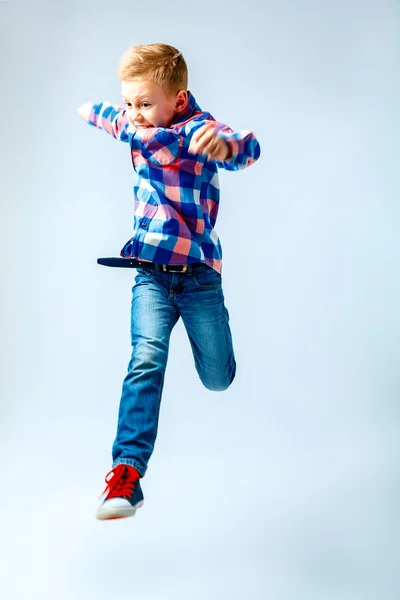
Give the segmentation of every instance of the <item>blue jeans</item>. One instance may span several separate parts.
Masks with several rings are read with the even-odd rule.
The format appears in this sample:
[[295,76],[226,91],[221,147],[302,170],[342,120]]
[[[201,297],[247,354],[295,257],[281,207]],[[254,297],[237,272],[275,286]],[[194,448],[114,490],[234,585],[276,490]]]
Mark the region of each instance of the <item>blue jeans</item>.
[[127,374],[123,382],[118,418],[117,434],[112,449],[113,467],[121,463],[134,466],[143,478],[156,440],[160,404],[168,356],[170,335],[181,315],[192,348],[196,370],[204,386],[210,390],[219,391],[226,390],[235,377],[236,366],[229,323],[229,314],[224,304],[221,275],[205,264],[189,265],[186,273],[156,271],[148,268],[138,268],[132,292],[131,317],[131,336],[132,352]]

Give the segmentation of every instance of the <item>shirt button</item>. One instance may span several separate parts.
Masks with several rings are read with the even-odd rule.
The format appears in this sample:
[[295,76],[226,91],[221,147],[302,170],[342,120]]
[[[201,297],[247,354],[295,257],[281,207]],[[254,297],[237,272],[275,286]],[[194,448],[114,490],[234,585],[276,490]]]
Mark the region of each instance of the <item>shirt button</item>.
[[147,226],[147,222],[146,221],[142,221],[141,224],[142,227],[146,227]]

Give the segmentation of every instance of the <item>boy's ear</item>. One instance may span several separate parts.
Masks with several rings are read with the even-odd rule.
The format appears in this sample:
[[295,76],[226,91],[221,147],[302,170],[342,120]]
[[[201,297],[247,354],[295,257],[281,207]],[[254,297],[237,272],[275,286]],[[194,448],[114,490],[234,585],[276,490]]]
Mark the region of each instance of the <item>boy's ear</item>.
[[175,112],[178,113],[182,112],[187,106],[188,102],[188,92],[184,90],[180,90],[177,94],[176,96],[175,105]]

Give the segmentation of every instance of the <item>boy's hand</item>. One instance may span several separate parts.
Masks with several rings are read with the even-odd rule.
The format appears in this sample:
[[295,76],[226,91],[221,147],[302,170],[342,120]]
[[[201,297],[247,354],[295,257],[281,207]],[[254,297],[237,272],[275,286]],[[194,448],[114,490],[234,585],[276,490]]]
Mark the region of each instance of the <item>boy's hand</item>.
[[218,136],[213,123],[207,123],[195,132],[192,137],[189,148],[189,152],[196,154],[203,154],[207,156],[209,160],[213,160],[224,161],[230,158],[231,154],[231,148],[222,138]]
[[80,106],[77,111],[80,117],[87,121],[89,120],[89,116],[92,108],[92,103],[85,103]]

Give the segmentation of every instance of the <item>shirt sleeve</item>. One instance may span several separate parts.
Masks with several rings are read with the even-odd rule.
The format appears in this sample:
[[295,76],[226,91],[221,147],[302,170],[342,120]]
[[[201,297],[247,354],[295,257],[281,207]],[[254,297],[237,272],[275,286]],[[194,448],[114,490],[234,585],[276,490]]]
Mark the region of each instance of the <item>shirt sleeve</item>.
[[218,132],[218,136],[224,139],[231,149],[231,157],[224,161],[214,161],[218,167],[228,170],[237,170],[246,168],[258,160],[260,153],[260,144],[252,131],[245,131],[235,132],[228,126],[218,122],[215,123]]
[[112,105],[107,102],[93,103],[89,116],[88,123],[93,126],[102,129],[111,135],[119,141],[128,142],[129,138],[127,131],[129,124],[125,109],[121,107]]

